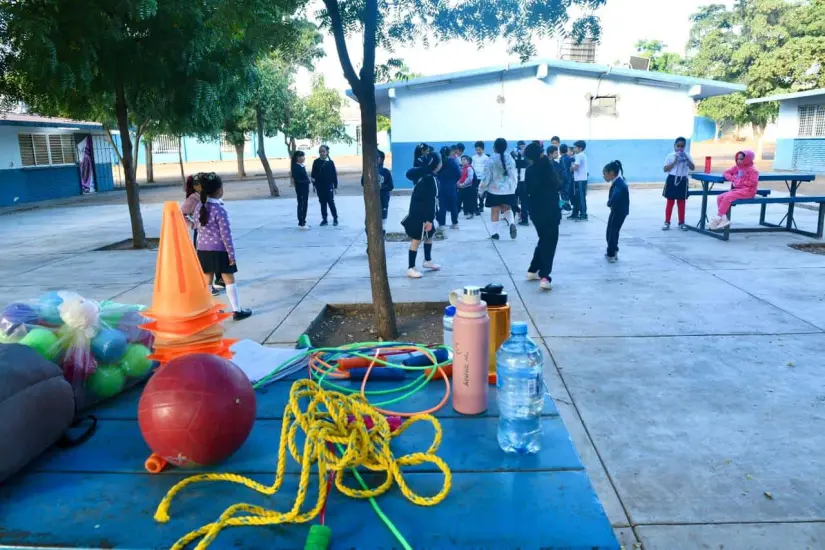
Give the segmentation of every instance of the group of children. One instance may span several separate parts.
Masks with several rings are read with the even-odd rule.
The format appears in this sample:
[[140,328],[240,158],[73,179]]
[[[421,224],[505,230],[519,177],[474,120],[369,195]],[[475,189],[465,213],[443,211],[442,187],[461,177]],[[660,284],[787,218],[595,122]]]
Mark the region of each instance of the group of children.
[[338,214],[334,198],[338,188],[338,181],[337,172],[334,162],[329,156],[329,147],[322,144],[319,148],[319,156],[312,164],[311,172],[307,172],[305,165],[306,154],[302,151],[297,149],[293,154],[291,160],[291,174],[295,186],[297,198],[297,215],[299,228],[303,230],[311,229],[306,220],[310,186],[311,184],[320,202],[322,220],[320,226],[328,226],[328,209],[332,216],[334,226],[339,226]]

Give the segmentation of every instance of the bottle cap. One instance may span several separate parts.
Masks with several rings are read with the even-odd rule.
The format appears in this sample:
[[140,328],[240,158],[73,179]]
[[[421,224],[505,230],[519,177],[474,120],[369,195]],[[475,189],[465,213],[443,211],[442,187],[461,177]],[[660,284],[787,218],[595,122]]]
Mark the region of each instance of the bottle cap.
[[511,334],[516,335],[526,335],[528,332],[528,326],[526,322],[513,322],[511,325]]
[[480,298],[481,291],[480,287],[476,286],[465,286],[463,289],[463,295],[461,301],[466,304],[473,305],[481,303],[481,296]]
[[508,302],[508,295],[503,289],[503,285],[496,283],[491,283],[481,289],[481,299],[487,303],[488,307],[505,306]]
[[449,306],[445,307],[445,316],[450,317],[455,316],[456,312],[456,307],[451,305],[452,306]]

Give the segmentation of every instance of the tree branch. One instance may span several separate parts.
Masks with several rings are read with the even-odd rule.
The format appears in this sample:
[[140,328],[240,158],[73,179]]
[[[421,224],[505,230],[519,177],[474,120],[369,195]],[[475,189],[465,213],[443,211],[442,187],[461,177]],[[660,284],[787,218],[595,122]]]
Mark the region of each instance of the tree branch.
[[330,18],[331,24],[331,28],[335,42],[338,55],[344,74],[357,98],[360,93],[360,81],[356,73],[352,64],[346,43],[342,21],[338,3],[338,0],[323,0]]
[[374,85],[377,23],[377,0],[365,0],[363,19],[364,23],[363,62],[361,70],[361,82],[366,82]]
[[119,164],[123,164],[123,160],[122,155],[113,138],[111,131],[108,127],[104,125],[105,130],[110,143],[117,156]]

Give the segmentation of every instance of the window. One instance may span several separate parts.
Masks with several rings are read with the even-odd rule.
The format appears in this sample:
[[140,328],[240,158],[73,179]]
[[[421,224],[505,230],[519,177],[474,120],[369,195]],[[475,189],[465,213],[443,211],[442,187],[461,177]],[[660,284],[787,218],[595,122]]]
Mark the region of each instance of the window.
[[798,107],[799,119],[798,137],[825,137],[825,105],[804,105]]
[[152,138],[152,154],[175,153],[179,153],[180,147],[180,143],[177,136],[159,135]]
[[593,117],[598,116],[617,116],[617,104],[618,96],[614,95],[608,95],[606,96],[595,96],[590,99],[590,107],[589,116]]
[[26,167],[74,164],[76,160],[74,134],[18,134],[18,139],[22,165]]

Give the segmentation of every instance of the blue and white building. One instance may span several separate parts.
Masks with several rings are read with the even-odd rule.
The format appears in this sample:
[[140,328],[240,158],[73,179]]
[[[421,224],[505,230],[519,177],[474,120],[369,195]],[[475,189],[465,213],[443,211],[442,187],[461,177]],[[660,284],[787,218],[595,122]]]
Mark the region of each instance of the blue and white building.
[[779,112],[777,122],[777,133],[774,169],[821,173],[825,173],[825,88],[771,96],[749,100],[745,103],[751,104],[777,101],[779,104]]
[[0,117],[0,207],[49,199],[69,197],[89,192],[110,190],[114,187],[112,149],[101,124],[15,113],[2,113]]
[[503,137],[514,147],[517,140],[543,140],[546,145],[555,134],[569,145],[580,139],[587,142],[591,181],[602,181],[601,168],[611,160],[621,159],[629,181],[642,182],[662,181],[662,161],[672,149],[674,138],[683,136],[690,140],[694,129],[695,100],[745,90],[743,85],[667,74],[569,61],[537,60],[526,63],[414,79],[376,86],[378,111],[392,119],[392,140],[393,176],[397,186],[410,186],[404,175],[412,163],[413,150],[418,143],[425,142],[436,147],[461,142],[471,151],[475,140],[485,141],[488,154],[496,137]]

